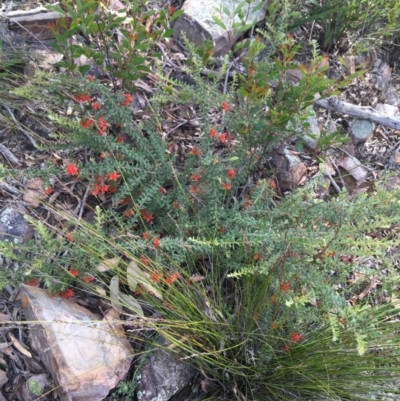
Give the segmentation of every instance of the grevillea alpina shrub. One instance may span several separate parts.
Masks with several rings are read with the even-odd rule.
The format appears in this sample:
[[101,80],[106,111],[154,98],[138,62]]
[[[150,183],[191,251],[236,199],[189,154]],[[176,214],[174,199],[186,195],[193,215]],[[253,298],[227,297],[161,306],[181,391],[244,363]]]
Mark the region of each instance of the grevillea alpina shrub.
[[[247,72],[234,78],[231,89],[222,94],[218,87],[229,67],[226,59],[220,70],[206,80],[200,75],[208,58],[192,52],[191,71],[196,87],[189,87],[156,73],[155,93],[141,120],[133,118],[129,109],[133,91],[115,92],[90,77],[75,79],[63,75],[53,76],[46,81],[39,75],[30,86],[17,92],[33,98],[45,93],[48,101],[69,110],[68,118],[54,117],[62,129],[58,139],[64,142],[62,165],[54,164],[32,174],[43,175],[49,195],[52,177],[74,182],[74,193],[95,210],[92,222],[72,217],[57,206],[44,203],[52,212],[63,215],[67,222],[61,232],[42,222],[29,219],[38,236],[27,244],[1,244],[2,254],[20,262],[18,271],[8,271],[9,280],[45,286],[52,292],[70,299],[78,288],[99,293],[120,311],[124,307],[140,317],[138,325],[153,329],[172,344],[169,349],[184,361],[197,367],[217,385],[209,388],[215,397],[275,400],[327,398],[332,399],[367,399],[367,392],[389,391],[386,382],[397,378],[398,340],[397,305],[392,284],[399,278],[386,251],[397,243],[395,235],[375,241],[369,234],[396,221],[400,208],[398,191],[389,192],[377,189],[376,193],[352,199],[343,194],[326,202],[313,198],[309,187],[296,190],[288,197],[277,200],[275,182],[266,174],[264,163],[273,146],[296,134],[296,124],[305,124],[316,92],[326,96],[335,84],[325,79],[317,55],[309,66],[299,65],[302,77],[297,87],[284,79],[298,48],[290,36],[281,43],[279,57],[264,63],[255,61],[262,43],[254,42],[244,63]],[[201,122],[198,134],[186,142],[187,152],[174,154],[161,132],[161,117],[164,105],[171,103],[195,108]],[[378,274],[385,304],[374,306],[374,300],[358,297],[361,288],[348,282],[354,272],[370,277]],[[129,332],[133,339],[144,341],[134,328]],[[221,119],[211,120],[210,113],[220,113]],[[385,277],[376,267],[391,273]]]

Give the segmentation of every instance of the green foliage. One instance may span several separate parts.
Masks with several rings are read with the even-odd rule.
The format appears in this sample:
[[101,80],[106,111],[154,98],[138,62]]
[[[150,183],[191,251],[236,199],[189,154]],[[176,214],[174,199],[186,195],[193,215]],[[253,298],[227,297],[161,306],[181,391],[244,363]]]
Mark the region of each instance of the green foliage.
[[[168,21],[175,19],[181,12],[172,15],[172,12],[161,10],[158,14],[153,10],[142,12],[142,5],[136,0],[129,4],[130,17],[127,13],[127,8],[121,10],[117,13],[107,9],[101,1],[89,0],[65,0],[61,3],[65,9],[59,6],[49,5],[47,9],[59,12],[62,17],[52,26],[56,41],[51,45],[64,56],[64,60],[58,65],[72,72],[78,71],[84,73],[91,69],[89,65],[78,66],[77,59],[83,56],[110,74],[115,89],[117,89],[117,79],[121,79],[124,88],[133,81],[147,74],[150,70],[147,64],[147,59],[158,55],[151,49],[156,41],[171,36],[172,30],[166,28]],[[72,43],[72,38],[77,32],[85,37],[86,43],[78,44]]]
[[[315,399],[369,399],[369,392],[388,391],[387,383],[398,378],[399,308],[393,289],[399,277],[386,250],[396,245],[396,236],[374,239],[370,234],[396,223],[400,212],[399,190],[390,192],[377,188],[374,193],[351,198],[343,194],[326,202],[313,198],[309,185],[278,201],[274,189],[274,182],[266,177],[265,162],[275,145],[296,134],[299,126],[306,127],[314,95],[328,96],[335,88],[335,82],[324,77],[317,45],[309,66],[298,65],[302,76],[297,86],[285,79],[298,49],[291,36],[283,35],[284,28],[271,25],[259,32],[265,40],[274,39],[275,57],[270,52],[262,62],[259,56],[265,45],[261,39],[250,44],[244,62],[244,72],[235,76],[229,89],[222,94],[219,87],[229,70],[229,60],[225,58],[220,69],[206,79],[201,74],[210,60],[205,49],[195,49],[188,43],[191,54],[188,70],[196,87],[177,82],[157,71],[154,95],[142,120],[134,120],[128,107],[133,97],[109,89],[97,81],[63,75],[40,77],[19,93],[31,98],[46,96],[51,105],[68,108],[70,118],[57,120],[63,132],[64,147],[78,151],[85,148],[87,157],[79,162],[71,151],[67,165],[32,171],[32,175],[74,176],[76,194],[87,194],[87,204],[97,204],[92,223],[69,215],[62,233],[42,223],[29,220],[38,235],[27,244],[0,243],[2,255],[20,262],[18,271],[6,271],[9,280],[43,284],[55,294],[72,287],[99,293],[120,309],[122,304],[131,311],[138,306],[147,312],[139,324],[153,330],[170,343],[168,350],[219,382],[213,397],[268,400]],[[73,21],[57,39],[61,50],[69,53],[65,66],[74,71],[73,59],[80,53],[90,56],[117,78],[126,79],[107,62],[108,43],[101,54],[90,44],[79,49],[69,44],[67,38],[79,29],[102,41],[114,27],[116,17],[103,12],[99,4],[90,1],[77,8],[67,3]],[[185,151],[177,155],[163,138],[160,119],[165,105],[193,106],[202,123],[198,135],[192,138]],[[377,306],[373,297],[357,298],[371,277],[379,277],[380,287],[373,295],[386,301]],[[290,2],[286,0],[280,13],[272,0],[269,11],[283,22],[291,19]],[[350,284],[353,273],[366,277],[366,282]],[[333,136],[322,139],[325,151],[338,138]],[[210,114],[224,111],[221,121],[211,123]],[[49,211],[66,216],[57,205],[48,205]],[[118,390],[129,395],[135,386],[124,385]],[[146,44],[152,41],[138,28]],[[132,329],[132,339],[144,342]],[[141,17],[139,12],[133,19],[137,24]]]
[[360,1],[356,0],[325,0],[318,5],[305,17],[301,19],[297,19],[288,29],[292,30],[301,25],[311,21],[320,21],[324,34],[322,47],[324,51],[331,51],[347,34],[349,42],[353,43],[361,38],[368,38],[368,40],[378,41],[383,39],[387,39],[398,31],[398,27],[400,12],[400,5],[398,1],[394,0],[389,1],[381,0],[364,0]]

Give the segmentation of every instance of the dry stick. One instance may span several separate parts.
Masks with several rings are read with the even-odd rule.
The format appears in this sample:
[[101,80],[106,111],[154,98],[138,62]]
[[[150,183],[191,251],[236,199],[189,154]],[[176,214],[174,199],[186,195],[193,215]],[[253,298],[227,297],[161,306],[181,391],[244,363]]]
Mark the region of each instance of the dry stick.
[[2,144],[0,144],[0,153],[1,153],[13,164],[17,166],[21,166],[21,164],[15,155],[7,148]]
[[22,193],[15,188],[14,187],[7,184],[3,182],[0,182],[0,189],[10,193],[14,195],[18,196],[22,195],[20,194]]
[[36,148],[37,146],[36,142],[30,135],[27,130],[24,129],[19,123],[16,119],[10,108],[8,106],[4,105],[5,109],[6,108],[12,119],[16,125],[19,131],[23,133],[27,138],[32,145]]
[[335,97],[324,99],[320,99],[314,102],[314,105],[333,111],[338,112],[343,114],[347,114],[355,117],[364,119],[368,119],[374,122],[393,129],[400,130],[400,119],[383,114],[377,111],[369,106],[358,106],[348,103],[341,101]]

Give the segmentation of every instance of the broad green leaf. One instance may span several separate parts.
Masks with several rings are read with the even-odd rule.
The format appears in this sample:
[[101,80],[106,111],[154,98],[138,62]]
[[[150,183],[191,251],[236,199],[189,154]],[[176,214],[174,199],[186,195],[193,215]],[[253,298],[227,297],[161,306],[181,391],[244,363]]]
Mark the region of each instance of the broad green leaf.
[[227,30],[226,26],[225,25],[218,17],[214,16],[212,16],[213,21],[219,26],[223,29],[226,30]]

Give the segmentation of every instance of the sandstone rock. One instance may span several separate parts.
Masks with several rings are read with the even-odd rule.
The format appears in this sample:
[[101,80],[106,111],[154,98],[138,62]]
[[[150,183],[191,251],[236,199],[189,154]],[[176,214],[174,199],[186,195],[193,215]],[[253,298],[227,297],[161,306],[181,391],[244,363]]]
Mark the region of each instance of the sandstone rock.
[[[189,41],[197,46],[201,45],[206,40],[212,40],[214,44],[214,56],[219,56],[227,54],[240,35],[237,30],[232,28],[232,20],[230,15],[234,15],[234,10],[238,3],[232,0],[224,0],[218,2],[207,0],[186,0],[182,8],[184,12],[174,23],[174,35],[175,39],[182,43],[183,34]],[[263,7],[255,13],[250,13],[246,23],[250,23],[259,21],[265,16],[265,7]],[[226,31],[213,20],[213,16],[217,17],[226,27]],[[252,0],[250,6],[250,10],[257,5],[258,1]],[[220,10],[220,6],[230,12],[229,16]],[[243,9],[245,16],[249,6],[247,4]],[[236,15],[233,22],[237,24],[240,20]]]
[[37,353],[56,384],[60,386],[58,390],[61,401],[99,401],[104,399],[107,395],[126,374],[129,369],[133,355],[132,349],[125,337],[121,324],[115,322],[119,316],[115,310],[110,310],[103,320],[98,316],[69,300],[51,297],[47,292],[38,288],[21,285],[20,292],[20,297],[27,321],[34,321],[38,322],[30,325],[29,335],[32,347]]

